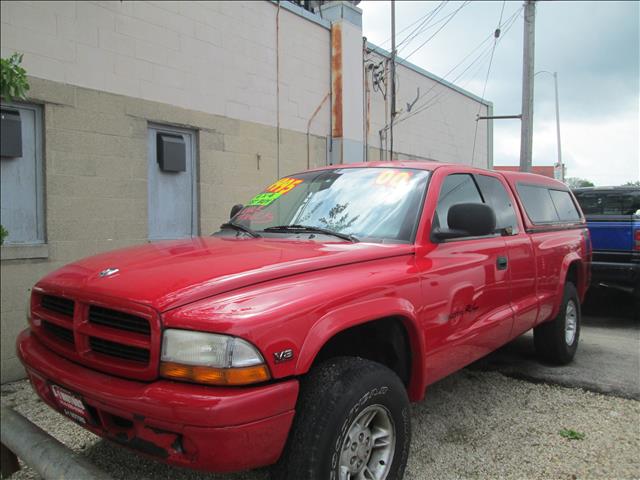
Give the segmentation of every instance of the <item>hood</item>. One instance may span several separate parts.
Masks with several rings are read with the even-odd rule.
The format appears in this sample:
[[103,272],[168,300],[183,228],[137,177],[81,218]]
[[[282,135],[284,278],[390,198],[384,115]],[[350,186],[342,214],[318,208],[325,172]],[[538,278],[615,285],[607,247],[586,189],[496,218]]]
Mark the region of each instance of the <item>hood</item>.
[[[151,306],[159,311],[164,311],[231,290],[274,279],[321,269],[413,253],[413,245],[389,245],[365,243],[323,243],[308,241],[257,238],[249,239],[214,237],[199,237],[187,240],[158,242],[113,251],[86,258],[63,267],[44,277],[37,285],[45,290],[49,287],[64,294],[88,296],[114,297]],[[111,274],[99,276],[109,268]]]

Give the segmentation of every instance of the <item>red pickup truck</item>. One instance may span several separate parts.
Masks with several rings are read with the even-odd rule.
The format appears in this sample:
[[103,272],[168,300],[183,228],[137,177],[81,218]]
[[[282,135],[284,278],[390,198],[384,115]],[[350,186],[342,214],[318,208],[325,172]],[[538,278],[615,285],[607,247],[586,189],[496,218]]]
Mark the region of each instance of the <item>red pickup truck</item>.
[[152,243],[102,254],[72,263],[44,277],[32,290],[29,328],[20,334],[16,346],[34,389],[44,401],[94,433],[171,464],[210,471],[231,471],[273,464],[275,479],[400,479],[404,472],[410,444],[409,401],[421,401],[427,386],[478,359],[532,328],[537,351],[545,361],[563,365],[573,360],[580,333],[580,305],[590,280],[590,241],[584,219],[571,192],[561,183],[538,175],[496,172],[440,163],[392,162],[333,166],[292,175],[270,185],[245,206],[234,206],[232,218],[210,237]]

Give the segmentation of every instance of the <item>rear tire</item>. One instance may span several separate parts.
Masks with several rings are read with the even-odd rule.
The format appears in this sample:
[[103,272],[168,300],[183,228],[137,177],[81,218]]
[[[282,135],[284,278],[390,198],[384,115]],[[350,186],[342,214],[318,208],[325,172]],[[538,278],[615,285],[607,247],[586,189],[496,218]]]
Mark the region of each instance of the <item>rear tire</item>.
[[534,341],[536,352],[542,361],[557,365],[566,365],[573,360],[578,346],[581,322],[581,312],[580,303],[576,288],[571,282],[566,282],[564,290],[563,299],[557,316],[552,321],[546,322],[534,328]]
[[347,477],[347,471],[353,479],[367,468],[374,474],[370,477],[379,480],[402,480],[408,456],[410,441],[410,419],[409,404],[405,387],[397,375],[387,367],[374,362],[354,357],[336,357],[315,367],[301,383],[301,390],[293,426],[283,456],[273,469],[271,477],[275,480],[341,480]]

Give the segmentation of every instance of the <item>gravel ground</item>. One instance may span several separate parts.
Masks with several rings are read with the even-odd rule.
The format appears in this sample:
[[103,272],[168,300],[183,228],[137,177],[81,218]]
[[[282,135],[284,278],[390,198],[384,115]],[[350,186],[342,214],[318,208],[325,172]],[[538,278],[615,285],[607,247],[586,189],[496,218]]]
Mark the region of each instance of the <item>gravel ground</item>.
[[[412,408],[413,441],[405,480],[474,478],[539,479],[640,478],[640,402],[573,389],[525,382],[505,377],[498,373],[464,370],[430,387],[425,400]],[[170,467],[148,460],[99,438],[72,423],[39,401],[26,381],[2,385],[2,404],[11,406],[75,450],[84,454],[92,462],[117,479],[148,479],[265,480],[269,477],[266,469],[227,475],[204,474]],[[572,429],[585,435],[584,440],[568,440],[559,434],[560,429]],[[38,478],[31,469],[26,468],[9,478],[16,480]]]

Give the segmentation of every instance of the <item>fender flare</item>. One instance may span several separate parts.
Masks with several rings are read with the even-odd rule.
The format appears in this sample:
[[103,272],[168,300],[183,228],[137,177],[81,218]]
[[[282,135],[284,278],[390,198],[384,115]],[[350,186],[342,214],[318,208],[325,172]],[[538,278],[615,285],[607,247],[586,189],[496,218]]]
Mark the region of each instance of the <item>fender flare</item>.
[[[578,282],[585,281],[581,278],[582,274],[580,266],[582,259],[575,251],[566,256],[563,260],[559,277],[560,279],[556,293],[556,299],[552,313],[550,318],[555,318],[559,311],[563,296],[568,273],[570,266],[575,262],[577,262],[579,266],[578,271]],[[579,293],[582,285],[575,285],[575,286]]]
[[295,369],[295,375],[307,374],[318,354],[327,342],[341,332],[353,327],[384,318],[395,317],[400,320],[407,332],[411,353],[411,374],[408,390],[409,398],[413,401],[419,401],[425,395],[426,383],[425,340],[420,331],[414,305],[404,298],[392,297],[382,297],[354,303],[332,310],[316,321],[307,334],[299,353]]

